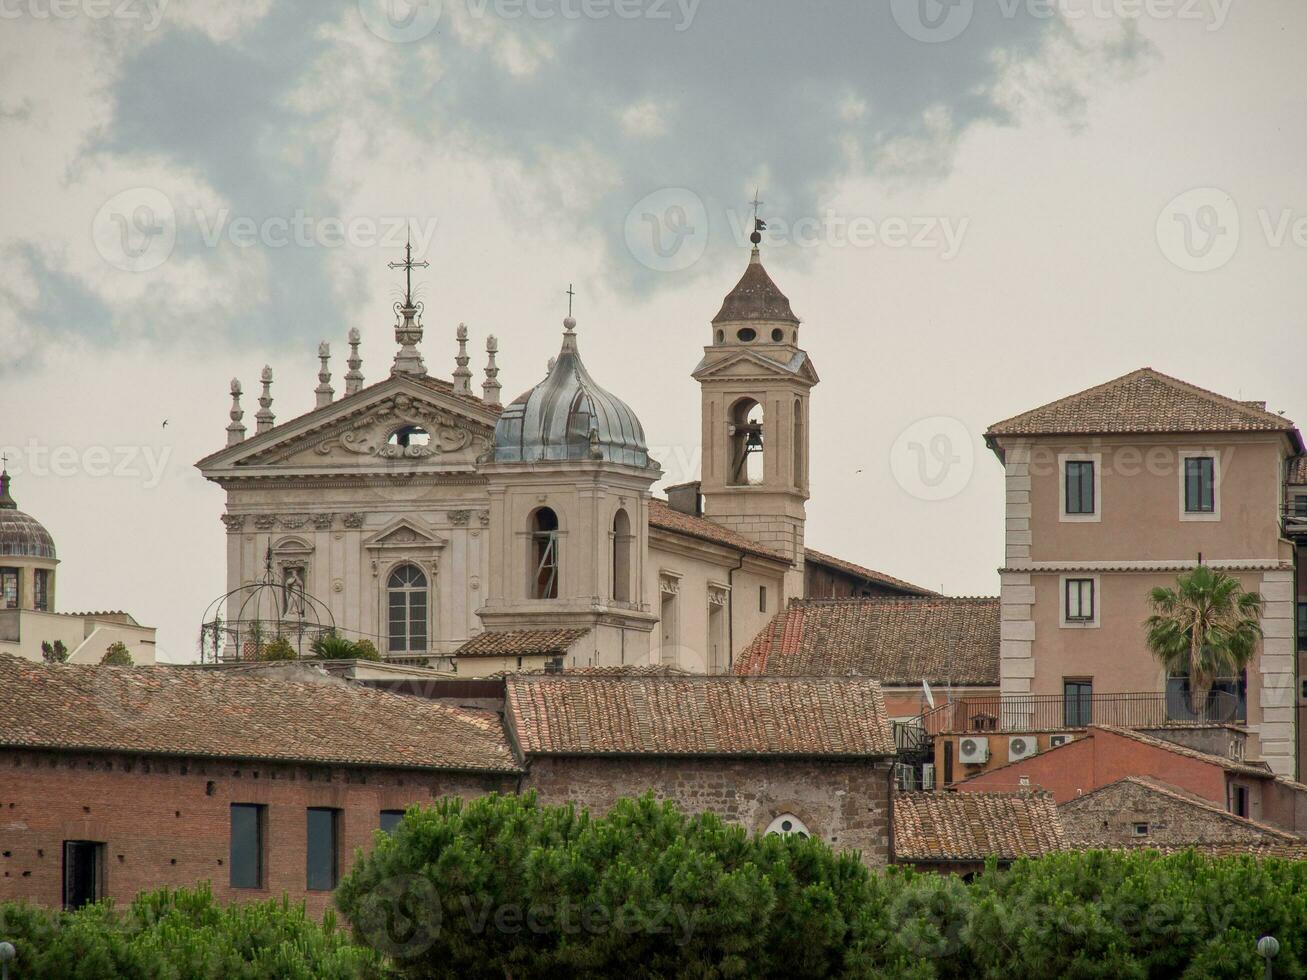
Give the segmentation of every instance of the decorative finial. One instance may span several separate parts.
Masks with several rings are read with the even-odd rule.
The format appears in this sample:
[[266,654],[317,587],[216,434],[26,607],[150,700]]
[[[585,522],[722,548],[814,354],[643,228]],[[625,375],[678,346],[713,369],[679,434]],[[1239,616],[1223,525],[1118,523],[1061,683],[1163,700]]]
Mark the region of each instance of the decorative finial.
[[406,273],[406,287],[403,301],[395,304],[396,320],[396,341],[400,346],[391,369],[391,375],[403,374],[421,377],[426,376],[427,372],[416,345],[422,338],[423,330],[421,320],[424,304],[413,301],[411,275],[413,268],[425,268],[430,265],[428,261],[415,262],[412,257],[411,237],[406,245],[404,262],[388,264],[391,269],[404,268]]
[[573,300],[575,295],[572,284],[569,283],[569,287],[565,294],[568,295],[568,314],[563,322],[566,333],[570,334],[574,332],[576,321],[573,315]]
[[759,217],[759,212],[763,202],[759,198],[759,189],[756,187],[754,198],[752,202],[754,221],[754,229],[750,236],[750,240],[753,246],[753,254],[757,255],[759,246],[762,240],[761,232],[765,230],[767,226],[765,221]]
[[471,395],[470,381],[473,374],[468,367],[470,359],[467,353],[468,329],[464,323],[459,323],[456,333],[456,337],[458,344],[458,353],[456,357],[456,368],[453,373],[455,394]]
[[230,385],[230,392],[232,400],[232,406],[229,413],[230,422],[227,427],[228,445],[234,445],[244,440],[246,433],[246,428],[243,423],[244,412],[241,406],[240,401],[242,394],[242,387],[239,379],[233,378]]
[[497,379],[499,371],[496,361],[496,357],[498,350],[498,340],[493,334],[487,338],[486,347],[488,358],[485,373],[486,379],[482,385],[484,403],[491,405],[501,405],[501,399],[500,395],[502,386]]
[[261,371],[262,394],[258,400],[260,408],[256,415],[256,435],[266,431],[275,425],[275,416],[272,410],[273,399],[271,393],[271,388],[273,381],[273,373],[270,366],[266,365]]
[[18,506],[10,494],[11,479],[7,471],[7,455],[0,455],[0,510],[16,510]]
[[332,403],[334,396],[334,389],[330,386],[331,375],[329,369],[330,348],[328,342],[324,341],[319,344],[318,355],[320,362],[320,369],[318,374],[319,384],[315,389],[316,401],[316,407],[323,407]]
[[359,346],[362,339],[358,328],[351,328],[348,333],[348,341],[351,351],[347,362],[349,369],[345,376],[346,388],[346,395],[351,395],[359,391],[363,387],[364,377],[361,371],[362,360],[359,354]]

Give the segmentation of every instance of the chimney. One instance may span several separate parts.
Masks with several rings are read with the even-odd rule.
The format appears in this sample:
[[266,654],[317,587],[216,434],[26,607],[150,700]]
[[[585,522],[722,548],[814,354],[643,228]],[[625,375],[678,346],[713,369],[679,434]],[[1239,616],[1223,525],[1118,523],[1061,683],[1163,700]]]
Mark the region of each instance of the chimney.
[[698,517],[703,515],[702,500],[700,489],[701,485],[699,480],[665,488],[670,508],[675,511],[692,516]]

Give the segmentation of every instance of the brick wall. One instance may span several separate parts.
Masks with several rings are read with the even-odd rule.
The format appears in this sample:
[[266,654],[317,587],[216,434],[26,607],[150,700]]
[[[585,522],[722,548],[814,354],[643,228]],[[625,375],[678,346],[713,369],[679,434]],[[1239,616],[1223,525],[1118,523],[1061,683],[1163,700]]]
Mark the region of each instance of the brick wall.
[[[211,880],[218,898],[252,900],[289,893],[318,915],[330,902],[329,892],[306,892],[306,807],[340,808],[340,874],[348,871],[355,847],[369,847],[383,809],[396,809],[448,795],[473,797],[494,790],[513,792],[517,778],[335,767],[218,763],[207,761],[85,754],[2,751],[0,755],[0,900],[23,899],[54,907],[62,902],[62,845],[65,840],[105,841],[105,892],[121,904],[142,890]],[[266,804],[265,889],[233,889],[229,887],[230,804]]]
[[769,759],[645,759],[580,757],[535,757],[522,788],[537,790],[544,804],[574,802],[604,813],[622,796],[639,796],[652,788],[659,799],[669,799],[687,811],[711,811],[753,833],[762,832],[775,817],[787,811],[802,819],[812,833],[837,848],[861,850],[864,862],[873,867],[886,865],[890,857],[890,785],[893,770],[890,761],[870,762]]
[[[1069,844],[1076,847],[1182,846],[1198,843],[1280,841],[1283,837],[1216,813],[1201,805],[1187,802],[1137,783],[1124,781],[1060,806],[1059,812]],[[1144,837],[1134,833],[1135,824],[1148,824],[1148,832]]]

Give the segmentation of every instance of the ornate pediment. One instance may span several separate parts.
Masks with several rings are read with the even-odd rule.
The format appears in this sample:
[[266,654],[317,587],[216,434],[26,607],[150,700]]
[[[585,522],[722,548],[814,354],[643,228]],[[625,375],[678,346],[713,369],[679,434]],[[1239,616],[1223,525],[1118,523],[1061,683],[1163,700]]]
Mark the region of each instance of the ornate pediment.
[[746,350],[735,350],[715,361],[710,354],[703,359],[692,374],[696,380],[767,380],[781,377],[791,380],[797,378],[810,385],[818,383],[819,379],[806,352],[797,351],[785,362],[757,352]]
[[343,468],[433,464],[469,467],[493,444],[494,411],[478,402],[448,396],[438,389],[400,378],[392,378],[356,395],[327,406],[236,445],[201,462],[206,473],[257,467],[282,466],[319,470],[337,463]]
[[375,551],[394,549],[418,550],[444,547],[446,543],[438,534],[415,519],[404,517],[396,520],[364,541],[364,548]]

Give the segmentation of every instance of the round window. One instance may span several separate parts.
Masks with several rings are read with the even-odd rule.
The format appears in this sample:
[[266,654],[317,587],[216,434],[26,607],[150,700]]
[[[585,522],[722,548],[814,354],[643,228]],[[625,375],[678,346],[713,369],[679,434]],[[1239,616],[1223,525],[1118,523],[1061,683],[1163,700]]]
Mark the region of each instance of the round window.
[[756,332],[753,328],[741,328],[737,333],[737,337],[739,341],[747,343],[755,340],[757,336]]
[[776,817],[766,828],[765,834],[775,834],[781,836],[796,836],[806,838],[810,836],[808,828],[798,817],[791,813],[783,813]]
[[781,343],[784,339],[784,331],[778,328],[772,331],[771,336],[772,341],[776,343]]

